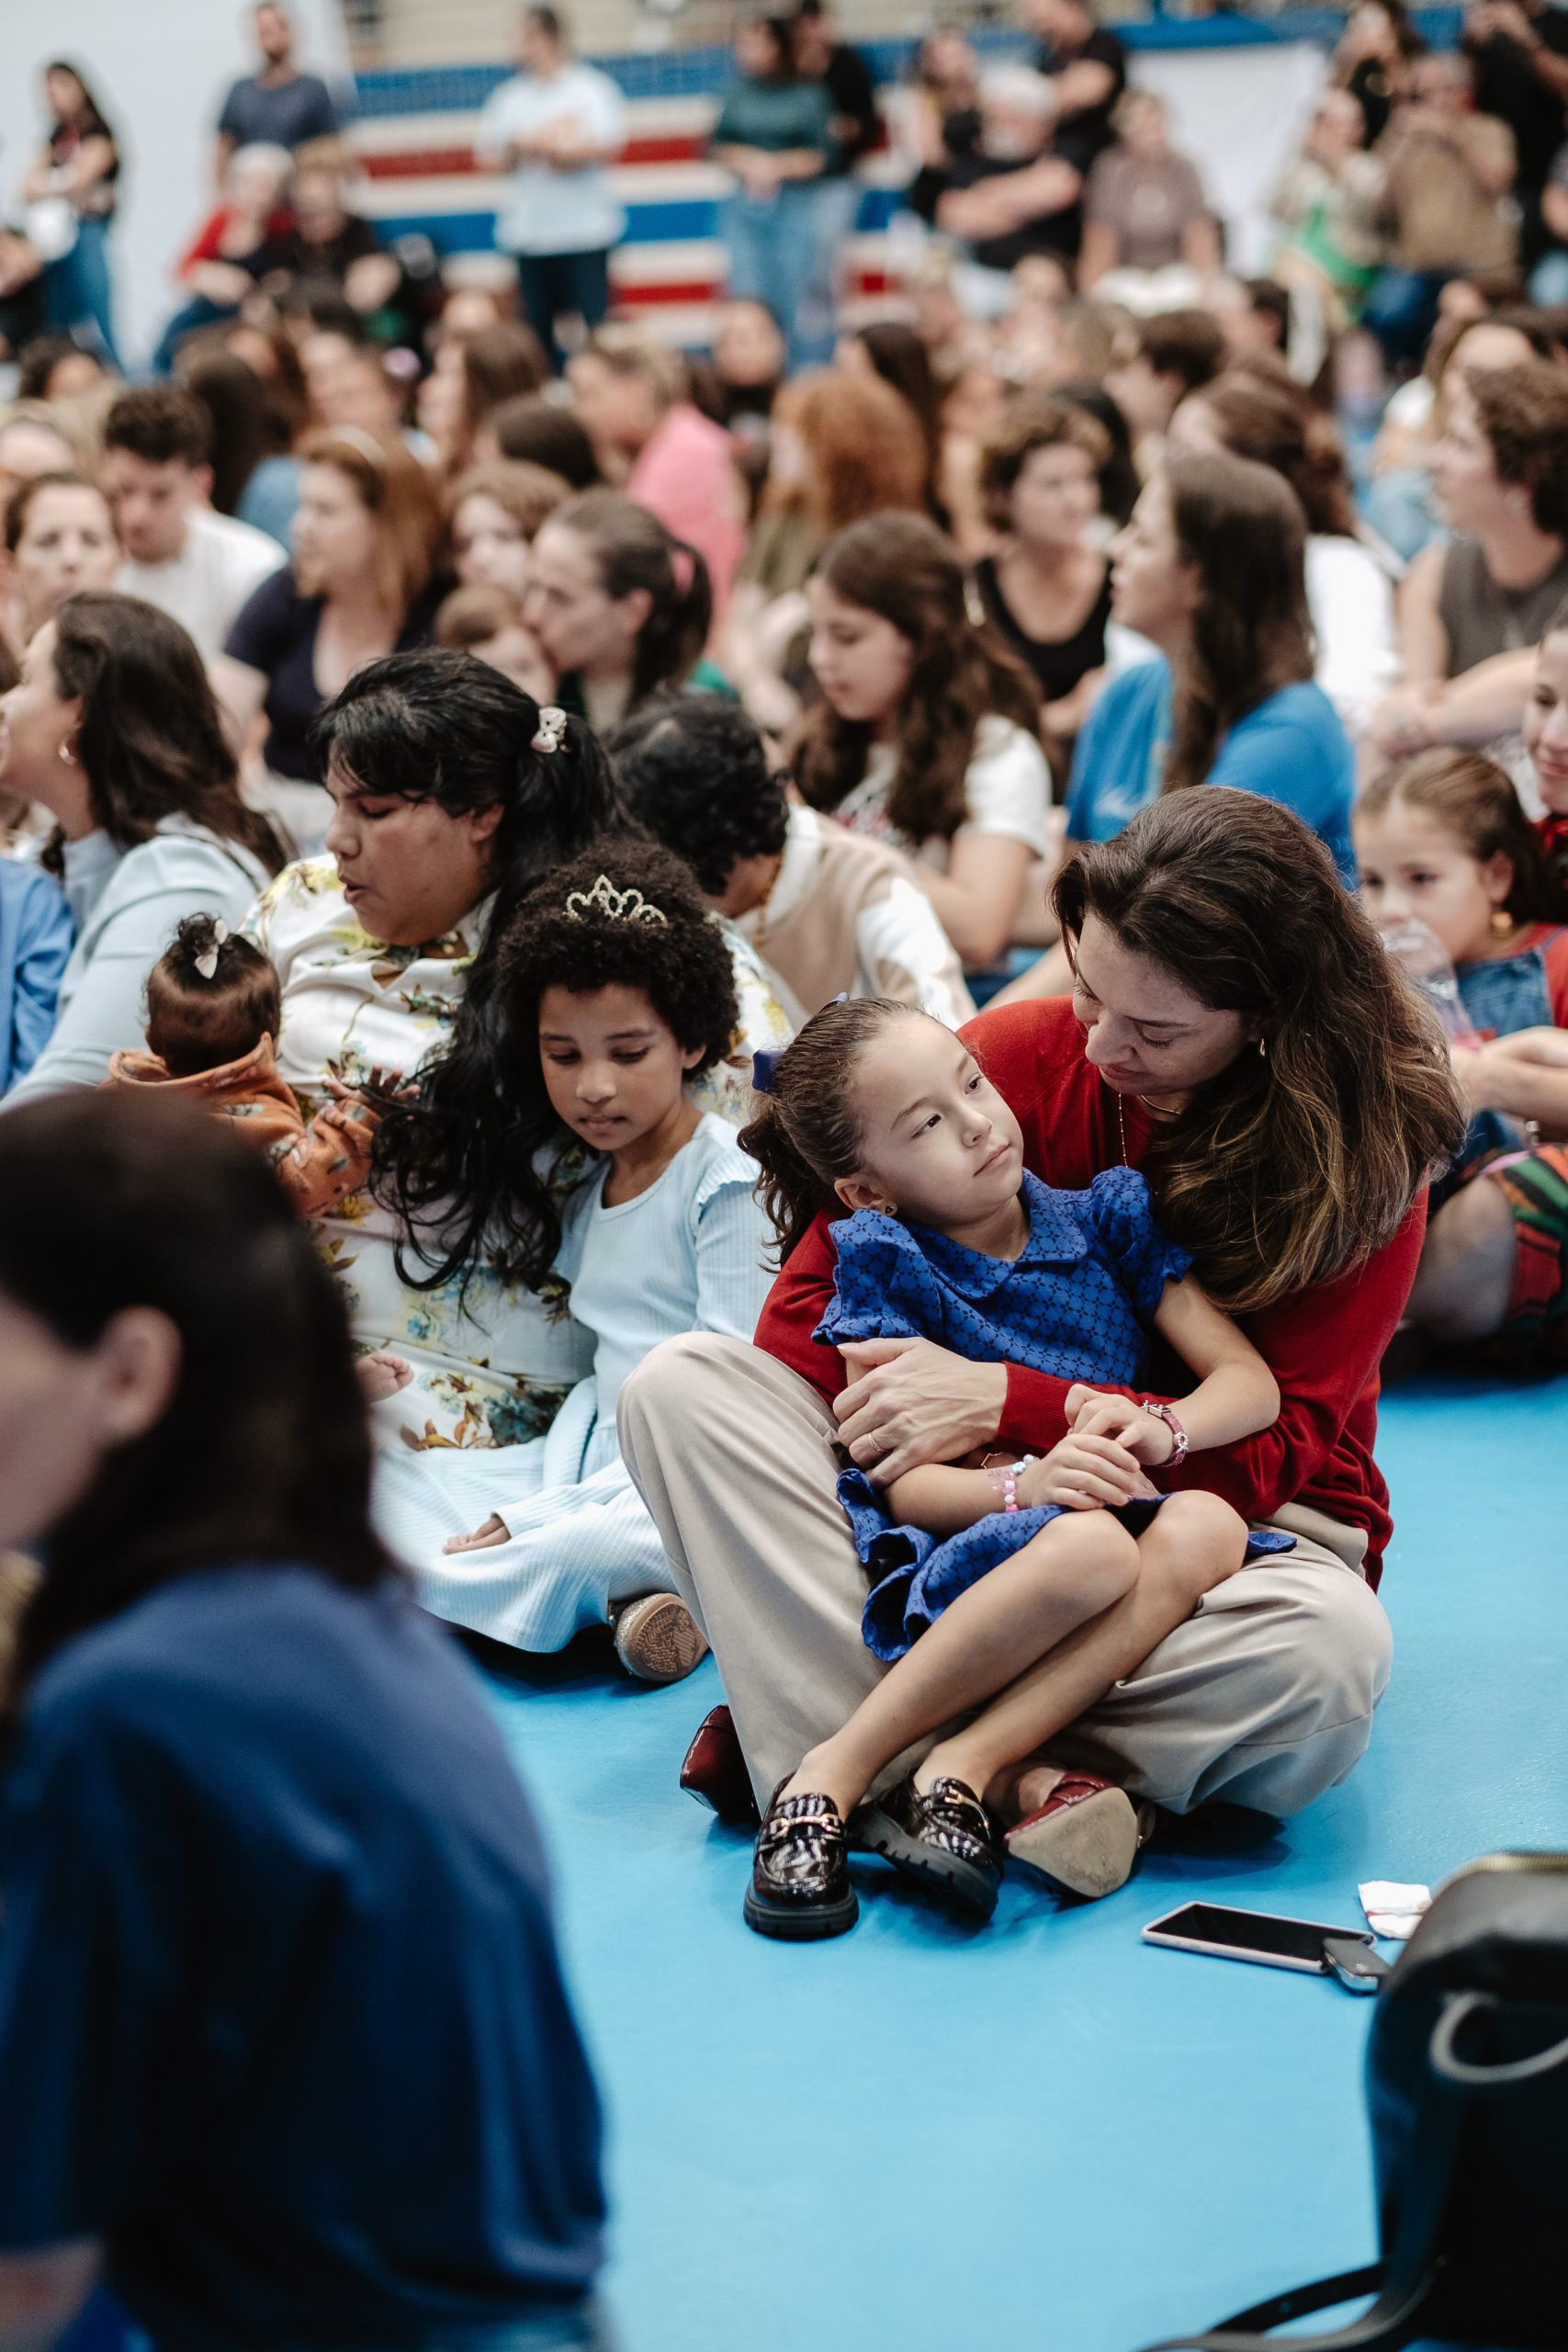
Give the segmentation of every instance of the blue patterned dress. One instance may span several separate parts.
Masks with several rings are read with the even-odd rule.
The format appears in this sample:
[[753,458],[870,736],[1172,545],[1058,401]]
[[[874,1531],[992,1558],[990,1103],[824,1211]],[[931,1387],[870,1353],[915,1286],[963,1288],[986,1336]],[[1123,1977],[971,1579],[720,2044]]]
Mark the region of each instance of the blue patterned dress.
[[[1115,1387],[1137,1385],[1145,1376],[1149,1323],[1168,1285],[1189,1272],[1191,1254],[1166,1238],[1155,1219],[1146,1181],[1132,1169],[1118,1167],[1097,1175],[1087,1192],[1053,1191],[1026,1170],[1021,1188],[1031,1229],[1016,1261],[987,1257],[926,1227],[908,1227],[884,1214],[864,1210],[831,1227],[837,1255],[835,1299],[813,1336],[829,1344],[886,1337],[924,1337],[972,1361],[1012,1363],[1064,1380]],[[863,1561],[876,1577],[863,1616],[863,1637],[877,1657],[896,1660],[959,1595],[1063,1513],[1050,1505],[992,1513],[945,1540],[889,1518],[882,1492],[857,1468],[842,1472],[837,1486]],[[1147,1525],[1159,1500],[1127,1504],[1114,1515],[1135,1533]],[[1292,1549],[1290,1536],[1252,1533],[1247,1555]]]

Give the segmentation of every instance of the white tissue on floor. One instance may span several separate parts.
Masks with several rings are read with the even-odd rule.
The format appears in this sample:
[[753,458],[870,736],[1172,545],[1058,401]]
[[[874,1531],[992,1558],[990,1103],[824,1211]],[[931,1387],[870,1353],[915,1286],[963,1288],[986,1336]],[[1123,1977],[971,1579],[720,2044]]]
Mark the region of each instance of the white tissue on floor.
[[1430,1903],[1430,1888],[1424,1884],[1373,1881],[1362,1883],[1358,1892],[1368,1923],[1378,1938],[1402,1941],[1409,1939]]

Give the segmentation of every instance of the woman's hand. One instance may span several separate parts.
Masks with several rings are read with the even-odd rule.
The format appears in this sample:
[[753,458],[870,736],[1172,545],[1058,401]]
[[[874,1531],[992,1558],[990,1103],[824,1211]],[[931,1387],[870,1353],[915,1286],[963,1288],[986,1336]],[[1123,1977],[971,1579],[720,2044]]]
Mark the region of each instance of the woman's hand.
[[848,1343],[840,1348],[850,1381],[835,1401],[840,1440],[855,1464],[883,1487],[918,1466],[955,1461],[995,1437],[1007,1399],[1007,1365],[975,1363],[921,1339],[899,1338]]
[[1174,1436],[1168,1423],[1131,1399],[1076,1384],[1068,1392],[1064,1409],[1072,1433],[1076,1436],[1103,1436],[1115,1440],[1139,1463],[1154,1466],[1166,1463],[1174,1450]]
[[1035,1508],[1049,1504],[1081,1510],[1120,1506],[1135,1499],[1152,1498],[1156,1492],[1137,1461],[1123,1444],[1105,1435],[1072,1432],[1017,1478],[1016,1492],[1021,1508]]
[[493,1513],[479,1528],[470,1532],[452,1537],[445,1544],[444,1551],[448,1556],[499,1545],[509,1540],[510,1532],[504,1521]]

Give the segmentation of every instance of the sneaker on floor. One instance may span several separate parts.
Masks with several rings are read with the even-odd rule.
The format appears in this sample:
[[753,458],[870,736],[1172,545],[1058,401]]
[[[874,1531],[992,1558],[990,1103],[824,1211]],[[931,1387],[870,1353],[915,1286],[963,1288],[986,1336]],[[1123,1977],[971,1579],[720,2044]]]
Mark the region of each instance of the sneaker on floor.
[[656,1684],[675,1682],[690,1675],[707,1654],[709,1645],[682,1602],[671,1593],[651,1593],[630,1600],[614,1612],[611,1621],[616,1655],[625,1670],[635,1679]]
[[1088,1772],[1066,1772],[1044,1804],[1005,1832],[1008,1858],[1039,1873],[1057,1888],[1091,1900],[1114,1892],[1128,1881],[1138,1855],[1154,1832],[1155,1808],[1134,1801],[1117,1785]]

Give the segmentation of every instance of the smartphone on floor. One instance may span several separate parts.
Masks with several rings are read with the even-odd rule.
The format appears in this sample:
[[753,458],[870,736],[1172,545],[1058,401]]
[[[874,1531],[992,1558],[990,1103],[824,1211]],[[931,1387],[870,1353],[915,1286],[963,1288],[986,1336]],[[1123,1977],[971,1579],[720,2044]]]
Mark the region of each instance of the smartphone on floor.
[[1372,1946],[1372,1931],[1201,1903],[1190,1903],[1144,1928],[1143,1938],[1153,1944],[1309,1973],[1338,1973],[1325,1948],[1328,1943]]

